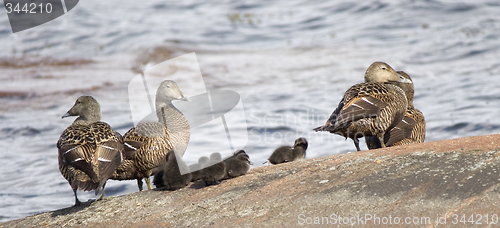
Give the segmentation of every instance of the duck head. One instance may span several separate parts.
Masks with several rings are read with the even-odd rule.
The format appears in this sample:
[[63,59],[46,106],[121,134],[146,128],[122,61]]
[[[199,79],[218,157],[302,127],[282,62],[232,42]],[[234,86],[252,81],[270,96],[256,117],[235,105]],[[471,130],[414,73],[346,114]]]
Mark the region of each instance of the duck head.
[[373,62],[368,68],[365,73],[364,79],[366,83],[370,82],[389,83],[411,83],[412,85],[412,81],[398,74],[397,73],[393,68],[386,63],[384,62]]
[[162,82],[158,88],[156,95],[157,103],[158,101],[163,102],[170,102],[174,100],[178,100],[189,101],[191,100],[182,92],[174,81],[170,80],[166,80]]
[[101,115],[100,105],[99,104],[96,99],[91,96],[81,96],[76,100],[74,105],[73,106],[67,113],[62,116],[62,118],[73,116],[79,116],[75,121],[75,122],[81,120],[91,123],[100,121]]

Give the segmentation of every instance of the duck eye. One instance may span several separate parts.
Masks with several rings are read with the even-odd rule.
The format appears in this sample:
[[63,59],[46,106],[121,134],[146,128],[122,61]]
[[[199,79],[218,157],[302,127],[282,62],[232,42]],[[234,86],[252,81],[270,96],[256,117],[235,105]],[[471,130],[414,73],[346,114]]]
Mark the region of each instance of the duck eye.
[[387,70],[387,68],[383,67],[382,66],[382,70]]

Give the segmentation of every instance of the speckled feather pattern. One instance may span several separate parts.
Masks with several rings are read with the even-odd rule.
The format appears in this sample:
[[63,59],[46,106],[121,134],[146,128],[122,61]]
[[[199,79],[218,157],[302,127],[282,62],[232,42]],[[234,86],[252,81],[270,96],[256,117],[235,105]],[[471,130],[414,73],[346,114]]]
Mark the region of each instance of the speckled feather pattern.
[[407,110],[406,116],[407,116],[415,120],[417,123],[413,128],[412,132],[410,137],[399,141],[393,144],[393,146],[403,145],[416,143],[420,143],[424,142],[425,138],[425,131],[426,127],[425,126],[426,124],[425,119],[423,113],[419,110],[413,107],[409,107]]
[[381,83],[372,82],[370,83],[362,83],[354,85],[347,90],[344,94],[345,103],[349,103],[349,101],[357,97],[372,96],[376,97],[377,98],[381,97],[382,98],[386,97],[385,94],[388,94],[392,91]]
[[136,151],[134,158],[137,164],[137,170],[141,172],[152,169],[158,167],[159,164],[173,147],[171,140],[166,127],[162,123],[156,122],[149,122],[147,123],[140,124],[136,127],[131,129],[124,135],[125,141],[134,141],[141,142],[142,146],[139,150]]
[[[142,178],[148,178],[162,169],[160,165],[170,151],[175,151],[182,156],[189,142],[190,132],[190,127],[186,117],[174,106],[170,102],[163,107],[159,107],[160,111],[159,122],[144,122],[129,130],[124,136],[124,143],[126,144],[126,159],[121,166],[116,169],[111,179],[118,180],[138,180],[139,189],[142,189],[140,182]],[[133,145],[135,149],[131,149],[128,145]]]
[[[337,109],[332,114],[330,118],[324,126],[315,129],[315,130],[328,131],[351,138],[375,135],[393,127],[403,118],[405,111],[406,113],[407,100],[402,89],[395,85],[372,82],[370,83],[365,83],[357,84],[349,88],[344,94],[344,96]],[[349,119],[349,113],[344,113],[342,112],[358,99],[365,97],[372,97],[377,99],[386,104],[377,115],[369,116],[374,118],[364,118],[354,121],[347,121],[347,124],[340,125],[336,123],[337,118]]]
[[152,175],[156,170],[169,151],[173,148],[167,129],[164,124],[157,122],[144,122],[146,123],[141,123],[124,134],[124,142],[129,143],[134,142],[138,145],[142,145],[131,155],[131,158],[126,160],[123,164],[118,167],[113,176],[112,179],[121,180],[126,180],[142,178],[146,178]]
[[[59,151],[58,159],[60,172],[73,188],[77,188],[85,191],[96,190],[96,193],[102,187],[106,180],[110,177],[110,173],[105,174],[103,164],[100,166],[98,158],[100,155],[96,154],[98,148],[109,142],[117,142],[112,145],[117,145],[115,154],[117,158],[110,158],[114,161],[107,165],[114,166],[109,168],[114,170],[121,162],[121,151],[123,151],[123,140],[120,134],[112,130],[110,126],[103,122],[97,122],[87,125],[75,123],[71,125],[63,131],[57,143],[57,147]],[[73,152],[84,161],[85,165],[80,165],[88,168],[83,170],[73,166],[65,159],[64,153],[69,150]]]
[[[408,119],[407,118],[415,122],[411,129],[411,135],[399,140],[400,141],[393,142],[399,139],[393,139],[392,136],[397,135],[396,131],[401,131],[398,127],[391,129],[390,134],[385,134],[390,137],[385,137],[386,146],[394,146],[410,144],[416,143],[420,143],[424,142],[425,138],[426,125],[424,116],[422,112],[413,106],[414,88],[413,83],[398,83],[397,85],[402,88],[406,95],[408,104],[404,119]],[[366,143],[369,149],[376,149],[381,147],[378,139],[374,137],[366,137]],[[408,74],[402,71],[399,71],[396,73],[410,80],[412,79]],[[403,125],[406,136],[406,132],[410,126]]]

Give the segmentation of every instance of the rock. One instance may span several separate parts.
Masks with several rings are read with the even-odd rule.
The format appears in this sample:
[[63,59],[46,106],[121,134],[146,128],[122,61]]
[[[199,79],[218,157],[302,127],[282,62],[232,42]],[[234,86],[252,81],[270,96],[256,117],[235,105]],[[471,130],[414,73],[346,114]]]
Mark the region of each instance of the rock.
[[[92,203],[84,203],[80,206],[67,208],[2,223],[0,227],[71,227],[75,226],[108,227],[139,227],[210,226],[298,226],[317,223],[338,226],[352,225],[357,226],[365,224],[369,227],[384,227],[392,223],[405,227],[409,225],[431,227],[472,226],[470,216],[483,227],[494,227],[499,225],[500,207],[500,135],[488,135],[439,141],[322,157],[251,169],[247,175],[227,180],[218,185],[203,187],[197,182],[178,191],[146,191],[108,198]],[[460,222],[465,215],[465,223]]]

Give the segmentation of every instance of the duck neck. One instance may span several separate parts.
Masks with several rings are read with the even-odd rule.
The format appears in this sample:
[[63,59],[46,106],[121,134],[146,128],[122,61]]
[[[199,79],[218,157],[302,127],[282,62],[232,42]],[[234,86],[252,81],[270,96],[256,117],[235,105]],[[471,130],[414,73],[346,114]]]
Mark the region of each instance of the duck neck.
[[407,99],[408,103],[408,107],[413,107],[414,105],[413,104],[413,100],[409,98]]
[[408,105],[407,107],[413,107],[413,102],[414,92],[413,85],[409,83],[404,83],[397,82],[393,83],[387,83],[385,84],[390,84],[399,87],[403,92],[403,93],[407,99]]
[[187,118],[173,105],[171,101],[166,101],[168,102],[156,103],[156,109],[157,115],[159,122],[163,123],[167,128],[168,135],[173,143],[173,148],[178,154],[183,155],[187,147],[189,141],[190,135],[190,127]]
[[405,94],[406,98],[408,102],[408,107],[413,107],[413,96],[415,92],[415,91],[413,88],[413,84],[411,83],[404,83],[398,82],[400,83],[394,84],[403,90]]
[[92,113],[88,113],[85,115],[79,116],[78,118],[74,120],[73,124],[88,125],[93,124],[91,123],[99,122],[101,118],[101,114],[96,112],[95,113],[91,112]]
[[413,107],[413,104],[414,92],[413,88],[409,88],[411,89],[405,89],[405,93],[407,98],[408,103],[408,107]]

